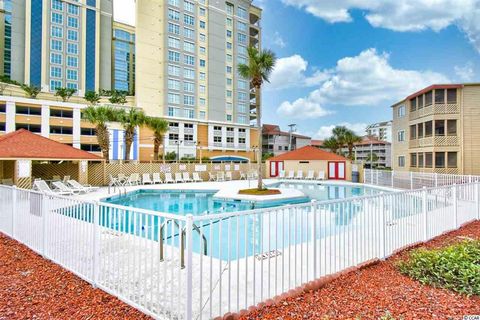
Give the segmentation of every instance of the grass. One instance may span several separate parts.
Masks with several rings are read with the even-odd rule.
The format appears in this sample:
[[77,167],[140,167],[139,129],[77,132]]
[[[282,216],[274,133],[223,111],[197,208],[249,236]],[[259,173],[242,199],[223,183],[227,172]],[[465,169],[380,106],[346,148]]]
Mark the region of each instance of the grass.
[[239,190],[238,194],[249,195],[254,195],[261,196],[274,195],[281,194],[280,190],[276,189],[260,189],[255,188],[251,189],[247,189]]
[[411,252],[406,260],[399,263],[398,266],[400,272],[417,280],[424,284],[448,289],[468,296],[475,295],[480,295],[480,240],[467,240],[443,248],[435,249],[418,249]]

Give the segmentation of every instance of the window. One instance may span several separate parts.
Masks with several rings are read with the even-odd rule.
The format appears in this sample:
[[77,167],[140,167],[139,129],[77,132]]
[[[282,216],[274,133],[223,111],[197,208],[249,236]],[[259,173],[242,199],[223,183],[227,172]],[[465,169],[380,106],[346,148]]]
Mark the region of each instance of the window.
[[244,80],[238,80],[238,88],[240,89],[247,90],[248,88],[248,82]]
[[433,94],[432,91],[430,91],[425,94],[425,106],[429,106],[432,105],[432,98]]
[[403,104],[399,106],[398,105],[397,113],[397,117],[400,118],[405,116],[405,105]]
[[175,90],[180,90],[180,81],[173,79],[168,79],[168,89]]
[[71,89],[78,90],[78,85],[77,83],[67,82],[67,88]]
[[232,67],[230,66],[226,66],[226,72],[229,74],[233,73],[232,72]]
[[62,25],[63,23],[63,15],[55,12],[52,12],[51,15],[51,22],[53,23]]
[[59,52],[63,51],[63,42],[59,40],[56,40],[52,39],[51,42],[51,50],[54,51],[59,51]]
[[405,141],[405,131],[403,130],[401,130],[397,132],[397,141],[401,142]]
[[410,100],[410,110],[411,112],[416,110],[417,106],[417,102],[416,98],[414,98]]
[[183,87],[184,91],[193,93],[194,91],[195,84],[191,82],[184,82]]
[[168,39],[168,46],[172,48],[179,49],[180,49],[180,40],[176,38],[169,36]]
[[[192,109],[184,109],[184,117],[186,118],[193,119],[194,117],[194,110]],[[186,134],[185,137],[187,136]],[[193,137],[192,140],[193,142]]]
[[73,110],[55,109],[51,108],[50,111],[50,116],[53,117],[69,118],[73,118]]
[[184,50],[188,52],[194,53],[195,51],[195,45],[194,43],[185,41],[184,44]]
[[237,118],[238,123],[240,123],[244,124],[248,123],[247,118],[246,116],[242,115],[238,115]]
[[447,164],[448,168],[457,168],[457,152],[448,152],[447,155]]
[[179,139],[179,135],[174,133],[170,133],[169,136],[169,140],[176,141],[180,140]]
[[205,42],[206,41],[206,37],[205,34],[201,33],[199,36],[199,38],[201,42]]
[[67,39],[71,41],[78,41],[78,31],[72,30],[68,30],[67,33]]
[[231,50],[232,48],[232,43],[230,42],[226,42],[226,48]]
[[195,11],[195,7],[194,3],[188,1],[184,1],[184,10],[194,13]]
[[415,140],[417,136],[416,135],[416,125],[411,125],[410,128],[410,140]]
[[206,67],[206,61],[204,59],[200,59],[199,63],[200,67]]
[[227,143],[234,143],[234,137],[227,137],[226,140]]
[[204,111],[200,111],[199,114],[199,118],[202,119],[206,119],[206,112]]
[[456,104],[457,102],[457,89],[447,89],[447,103],[450,104]]
[[170,122],[169,125],[169,127],[173,127],[178,128],[179,127],[179,123],[177,122]]
[[58,134],[69,135],[73,134],[73,129],[72,127],[54,126],[50,126],[50,134]]
[[425,167],[428,168],[432,168],[433,160],[433,154],[432,152],[429,152],[425,153]]
[[168,60],[174,62],[180,62],[180,53],[178,52],[173,51],[169,50],[168,53]]
[[220,131],[223,129],[219,126],[214,126],[214,131]]
[[67,4],[67,5],[68,10],[67,8],[69,14],[78,16],[79,14],[79,7],[75,5],[71,4]]
[[60,78],[62,77],[62,68],[53,66],[51,66],[50,69],[50,75],[51,77]]
[[435,92],[435,103],[438,104],[444,104],[445,102],[445,90],[443,89],[436,89]]
[[61,38],[63,37],[63,28],[53,25],[51,27],[51,35],[52,37]]
[[180,102],[180,96],[179,94],[169,93],[168,94],[168,103],[175,104],[179,104]]
[[227,90],[226,93],[227,98],[231,98],[233,94],[234,93],[230,90]]
[[62,81],[58,80],[52,80],[54,79],[50,80],[50,89],[52,90],[56,90],[57,88],[61,88],[62,86]]
[[[226,116],[226,121],[227,121],[231,122],[232,120],[232,115],[228,114]],[[227,141],[228,143],[228,139],[227,137]],[[233,144],[233,141],[232,142]]]
[[172,9],[168,9],[168,18],[172,20],[179,21],[180,19],[180,13],[177,11]]
[[52,0],[52,4],[51,5],[52,9],[59,10],[59,11],[63,11],[63,2],[59,0]]
[[188,65],[193,66],[195,65],[195,58],[194,56],[186,55],[185,53],[184,58],[184,63]]
[[247,93],[243,92],[238,92],[238,100],[241,101],[247,101],[248,99]]
[[238,42],[242,44],[246,44],[247,42],[247,35],[242,33],[239,33],[237,34]]
[[188,128],[193,129],[193,124],[191,123],[186,123],[182,126],[185,128]]
[[410,153],[410,167],[416,167],[417,165],[417,155],[416,153],[412,153],[411,155]]
[[220,136],[214,136],[214,142],[221,143],[222,141],[222,137]]
[[0,113],[5,113],[6,111],[6,105],[7,104],[3,103],[1,104],[0,105]]
[[168,65],[168,74],[172,76],[180,76],[180,67],[173,65]]
[[226,34],[227,38],[231,38],[232,36],[232,31],[230,30],[226,30]]
[[238,54],[240,54],[246,56],[247,54],[247,47],[239,45],[237,48]]
[[202,29],[206,29],[206,22],[204,21],[200,21],[199,24],[200,28]]
[[191,39],[195,39],[195,31],[189,28],[184,28],[184,37]]
[[204,8],[199,8],[199,15],[202,16],[206,16],[206,9]]
[[68,17],[68,24],[67,22],[68,27],[74,28],[78,28],[78,18],[74,17]]
[[418,156],[418,162],[417,166],[420,168],[423,168],[424,164],[424,155],[423,153],[419,153]]
[[239,128],[238,131],[240,133],[245,133],[246,131],[246,129],[244,128]]
[[247,64],[247,59],[245,57],[239,56],[237,58],[237,63],[240,64]]
[[187,135],[184,135],[184,140],[187,141],[193,141],[193,135],[189,134],[185,134]]
[[226,82],[227,86],[232,86],[233,80],[230,78],[226,78]]
[[88,136],[94,136],[96,135],[95,130],[94,128],[81,128],[81,135]]
[[193,106],[194,106],[195,102],[195,97],[193,96],[188,95],[184,95],[184,105]]
[[67,80],[72,80],[77,81],[78,79],[78,74],[77,70],[75,70],[67,69]]
[[435,152],[435,168],[445,168],[445,153],[443,152]]
[[445,121],[443,120],[435,120],[435,135],[438,136],[444,136],[445,134]]
[[433,123],[432,121],[429,121],[425,122],[425,137],[431,137],[432,135],[433,127]]
[[237,29],[240,31],[247,32],[247,24],[243,22],[237,22]]
[[401,167],[405,167],[405,156],[399,156],[398,159],[398,166]]
[[67,56],[67,66],[72,67],[78,67],[78,58],[73,56]]
[[194,26],[195,24],[195,18],[192,16],[185,14],[184,13],[184,18],[183,20],[186,25]]
[[421,95],[417,97],[417,109],[419,109],[423,108],[424,104],[424,95]]
[[241,7],[238,7],[237,10],[237,16],[241,18],[246,19],[248,18],[247,11],[247,10]]
[[67,53],[70,54],[78,54],[78,44],[74,43],[67,43]]
[[61,54],[53,53],[53,51],[50,55],[50,63],[55,64],[62,64],[62,56]]
[[206,76],[205,72],[200,72],[199,75],[199,79],[202,80],[206,80]]
[[226,57],[226,61],[228,62],[232,62],[233,60],[233,56],[231,54],[227,54]]
[[[180,109],[178,108],[172,107],[168,107],[168,116],[174,117],[178,117],[179,115]],[[177,138],[178,140],[178,135]]]
[[458,135],[457,134],[457,121],[455,120],[447,120],[447,135],[452,136]]
[[227,2],[226,5],[226,12],[229,14],[233,14],[234,9],[234,5],[230,3]]
[[206,86],[204,85],[200,85],[199,88],[199,92],[201,93],[205,93],[206,91]]
[[184,68],[184,78],[189,79],[194,79],[195,77],[195,71],[192,69]]
[[41,115],[41,108],[31,107],[30,107],[18,105],[16,107],[16,112],[17,114],[32,115]]
[[97,144],[81,144],[81,150],[92,152],[100,152],[101,150],[100,146]]
[[200,48],[200,52],[201,54],[205,54],[206,52],[206,48],[202,46]]
[[179,5],[179,0],[168,0],[168,4],[174,6],[178,7]]
[[246,142],[246,138],[239,138],[238,140],[239,144],[245,144]]
[[419,123],[417,127],[417,134],[419,139],[424,137],[424,127],[423,123]]
[[232,18],[226,18],[226,26],[229,27],[233,26],[233,22]]
[[180,33],[180,29],[179,25],[174,24],[169,22],[168,25],[168,32],[170,33],[179,35]]
[[247,104],[245,103],[238,103],[237,107],[237,111],[241,113],[247,113]]
[[36,133],[40,133],[41,131],[41,126],[37,124],[23,124],[17,123],[16,126],[16,130],[23,129],[29,130],[31,132]]

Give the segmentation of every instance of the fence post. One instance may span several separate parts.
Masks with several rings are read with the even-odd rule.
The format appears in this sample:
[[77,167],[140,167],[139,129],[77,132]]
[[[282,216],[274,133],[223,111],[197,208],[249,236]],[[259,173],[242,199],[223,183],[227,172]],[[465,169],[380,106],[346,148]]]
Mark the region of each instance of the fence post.
[[428,212],[427,199],[427,195],[426,186],[423,186],[422,193],[422,212],[424,223],[423,237],[424,241],[427,241],[429,239],[428,236]]
[[387,225],[385,207],[384,203],[385,197],[389,196],[384,194],[385,195],[380,196],[379,199],[380,221],[380,238],[381,244],[380,248],[381,252],[381,259],[385,259],[387,256],[387,247],[386,240],[387,242],[386,236],[387,232],[386,231],[386,223]]
[[453,200],[454,218],[454,224],[456,230],[458,227],[458,212],[457,195],[457,186],[454,182],[452,189]]
[[11,218],[12,225],[11,232],[12,238],[16,239],[15,238],[15,229],[16,221],[17,203],[17,187],[15,186],[13,186],[12,191],[12,220]]
[[47,236],[47,197],[43,192],[41,195],[41,202],[42,222],[42,257],[47,258],[46,250],[47,248],[47,240],[46,242]]
[[413,172],[410,172],[410,190],[413,190]]
[[480,182],[476,181],[474,186],[474,190],[475,196],[474,194],[475,199],[476,209],[476,220],[480,220],[480,205],[479,188],[479,183]]
[[193,302],[192,297],[193,283],[192,274],[193,270],[192,261],[192,249],[193,240],[192,242],[193,220],[193,215],[189,214],[186,217],[186,277],[186,300],[185,319],[192,319],[192,314]]
[[100,222],[99,205],[96,200],[93,204],[93,261],[93,286],[96,287],[99,277],[99,260],[100,246],[99,248],[100,242]]
[[[316,200],[312,200],[312,205],[313,221],[312,225],[313,251],[313,278],[317,280],[317,240],[316,242],[317,236],[317,207]],[[308,273],[307,276],[308,278]]]

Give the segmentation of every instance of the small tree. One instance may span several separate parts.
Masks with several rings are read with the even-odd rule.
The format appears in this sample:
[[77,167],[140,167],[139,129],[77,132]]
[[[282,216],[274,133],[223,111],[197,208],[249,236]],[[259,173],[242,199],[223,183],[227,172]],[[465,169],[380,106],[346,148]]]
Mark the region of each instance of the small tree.
[[163,149],[162,156],[165,157],[164,135],[169,130],[169,125],[167,121],[163,119],[154,117],[147,117],[146,121],[146,125],[153,131],[154,137],[154,151],[153,149],[154,156],[154,160],[158,160],[159,151],[160,145],[163,145]]
[[372,153],[374,152],[370,153],[369,153],[366,158],[366,163],[371,165],[371,168],[373,168],[375,164],[379,159],[379,158],[376,153]]
[[342,147],[341,146],[338,141],[335,137],[331,137],[325,140],[324,141],[322,147],[328,149],[332,152],[336,154],[338,154],[338,150]]
[[130,156],[131,144],[132,146],[135,134],[135,129],[140,126],[144,125],[146,121],[146,117],[145,113],[141,110],[136,108],[131,108],[127,111],[123,110],[119,110],[116,114],[117,118],[115,120],[121,123],[125,131],[124,138],[125,136],[125,160],[129,160]]
[[30,99],[31,98],[35,99],[40,92],[40,89],[37,87],[33,85],[22,84],[21,87],[27,95]]
[[87,91],[84,96],[84,99],[89,102],[93,105],[96,105],[100,100],[100,95],[94,91]]
[[61,97],[63,102],[65,102],[69,100],[72,95],[76,93],[76,89],[71,88],[67,88],[63,87],[65,88],[57,88],[56,91],[55,96],[59,96]]
[[171,161],[176,160],[176,152],[173,151],[171,152],[166,153],[164,157],[166,159],[164,160]]
[[272,153],[266,152],[268,153],[263,153],[262,156],[262,160],[264,161],[274,156],[274,154]]
[[118,117],[116,113],[119,112],[113,108],[102,106],[89,106],[82,111],[82,118],[95,125],[95,130],[97,137],[98,142],[105,160],[109,160],[109,147],[110,141],[107,123],[114,120]]
[[1,82],[0,83],[0,95],[3,95],[4,91],[8,85],[7,83]]
[[115,90],[114,89],[111,93],[111,98],[110,96],[109,101],[113,104],[120,104],[122,105],[126,103],[126,97],[125,93]]

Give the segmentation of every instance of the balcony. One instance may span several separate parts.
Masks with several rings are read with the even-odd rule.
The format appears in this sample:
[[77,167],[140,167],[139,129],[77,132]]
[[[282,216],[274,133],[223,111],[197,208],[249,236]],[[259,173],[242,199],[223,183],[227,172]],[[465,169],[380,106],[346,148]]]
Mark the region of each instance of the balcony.
[[179,129],[178,127],[170,126],[169,129],[169,133],[179,133]]
[[409,141],[409,148],[434,147],[454,146],[458,146],[460,145],[460,141],[459,137],[455,135],[456,136],[435,136],[425,137]]
[[187,134],[192,134],[194,133],[194,129],[192,128],[184,128],[184,133]]
[[222,131],[220,130],[214,130],[213,132],[215,136],[222,136]]
[[234,143],[227,143],[226,146],[228,148],[234,148],[235,147]]
[[232,131],[227,131],[226,134],[227,137],[234,137],[234,132]]
[[246,132],[239,132],[238,135],[240,138],[245,138],[246,136]]
[[411,111],[409,115],[409,119],[412,120],[431,115],[436,114],[455,114],[460,112],[459,104],[455,103],[450,103],[452,104],[436,104],[430,105],[414,111]]

